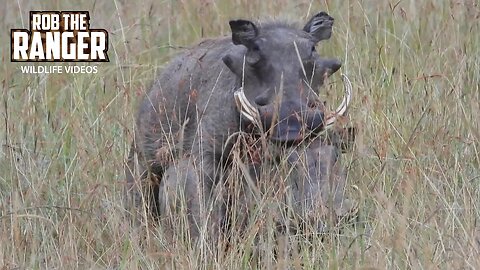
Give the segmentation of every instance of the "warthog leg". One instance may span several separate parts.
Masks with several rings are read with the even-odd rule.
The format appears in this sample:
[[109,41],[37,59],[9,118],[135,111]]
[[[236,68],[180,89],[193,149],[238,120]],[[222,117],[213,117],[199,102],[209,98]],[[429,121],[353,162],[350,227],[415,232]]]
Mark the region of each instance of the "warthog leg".
[[162,168],[157,166],[153,166],[147,169],[143,158],[135,149],[134,143],[131,148],[125,169],[126,180],[125,193],[125,205],[128,212],[133,217],[135,222],[139,222],[146,219],[141,217],[158,217],[158,209],[156,201],[156,195],[158,192],[158,177],[162,172]]
[[[193,159],[187,157],[170,166],[164,173],[160,183],[158,195],[158,202],[159,212],[161,216],[161,222],[168,235],[175,237],[175,234],[182,239],[203,239],[207,236],[215,242],[218,235],[218,227],[221,223],[221,210],[218,205],[212,197],[211,189],[207,184],[200,172]],[[178,230],[178,228],[188,228],[188,231],[182,230]],[[209,233],[206,235],[202,232]],[[180,233],[185,235],[178,235]]]

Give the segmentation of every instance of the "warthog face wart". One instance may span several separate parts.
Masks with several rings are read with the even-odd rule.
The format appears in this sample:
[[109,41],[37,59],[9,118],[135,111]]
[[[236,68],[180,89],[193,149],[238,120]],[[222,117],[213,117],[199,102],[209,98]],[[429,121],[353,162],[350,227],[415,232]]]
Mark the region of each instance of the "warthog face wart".
[[303,140],[306,134],[311,134],[320,130],[324,123],[324,115],[319,105],[319,101],[315,91],[323,84],[324,78],[337,71],[341,65],[339,61],[334,59],[321,59],[315,47],[319,41],[330,38],[334,19],[325,12],[321,12],[315,16],[301,29],[297,29],[281,24],[274,24],[258,27],[252,22],[244,20],[229,21],[232,32],[232,42],[241,47],[223,57],[223,61],[236,76],[241,79],[243,90],[247,99],[258,111],[262,126],[264,131],[271,131],[271,140],[281,142],[294,142]]

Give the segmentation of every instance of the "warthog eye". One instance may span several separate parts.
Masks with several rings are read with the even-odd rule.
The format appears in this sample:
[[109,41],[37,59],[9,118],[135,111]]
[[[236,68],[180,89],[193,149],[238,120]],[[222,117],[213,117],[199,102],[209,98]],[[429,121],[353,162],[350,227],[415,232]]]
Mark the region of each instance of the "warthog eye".
[[309,59],[303,62],[303,66],[305,70],[308,79],[310,79],[311,76],[314,68],[314,61],[311,59]]

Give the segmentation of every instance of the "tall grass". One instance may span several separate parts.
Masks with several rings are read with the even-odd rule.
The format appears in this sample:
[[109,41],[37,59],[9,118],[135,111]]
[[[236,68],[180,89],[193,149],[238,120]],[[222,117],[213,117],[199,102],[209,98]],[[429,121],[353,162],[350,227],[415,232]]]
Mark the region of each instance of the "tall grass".
[[[426,0],[390,1],[309,1],[305,0],[255,1],[182,0],[178,1],[53,1],[33,2],[5,1],[0,4],[1,54],[0,80],[3,90],[1,103],[0,200],[0,264],[4,269],[91,268],[153,269],[158,268],[247,269],[252,268],[377,269],[480,269],[480,34],[480,5],[475,0],[441,1]],[[360,219],[358,223],[321,239],[298,244],[310,247],[291,255],[275,256],[282,244],[273,240],[270,234],[262,234],[260,257],[251,251],[255,239],[239,238],[235,246],[214,257],[204,249],[180,244],[168,245],[160,229],[142,233],[123,220],[122,191],[125,181],[123,170],[129,144],[132,140],[136,107],[154,78],[173,54],[203,38],[229,34],[228,22],[229,18],[284,18],[303,22],[318,10],[327,10],[336,20],[332,39],[321,44],[319,50],[323,55],[340,57],[343,62],[343,70],[354,83],[354,98],[349,120],[359,128],[353,152],[342,157],[348,173],[348,194],[359,202]],[[98,74],[21,74],[18,64],[9,62],[9,29],[27,28],[29,10],[90,10],[92,28],[105,28],[110,34],[110,63],[98,64]],[[323,95],[331,104],[336,102],[338,90],[326,88]]]

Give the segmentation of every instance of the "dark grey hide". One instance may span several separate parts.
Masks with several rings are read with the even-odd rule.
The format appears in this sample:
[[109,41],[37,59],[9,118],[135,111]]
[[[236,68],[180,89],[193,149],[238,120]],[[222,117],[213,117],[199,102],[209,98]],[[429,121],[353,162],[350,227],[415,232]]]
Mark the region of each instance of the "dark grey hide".
[[[315,92],[322,86],[324,79],[339,69],[341,65],[338,60],[321,58],[315,50],[317,43],[331,36],[333,18],[323,11],[314,16],[301,28],[278,22],[258,24],[245,20],[230,21],[232,36],[204,41],[174,58],[165,68],[140,106],[136,125],[135,136],[127,166],[127,194],[129,209],[134,215],[146,213],[161,220],[169,220],[170,225],[187,221],[191,236],[198,236],[204,229],[217,236],[225,228],[228,217],[228,204],[232,202],[225,184],[228,177],[240,182],[249,179],[258,184],[260,167],[267,164],[267,157],[260,157],[261,161],[256,163],[247,158],[243,167],[235,163],[234,152],[250,146],[238,147],[240,133],[249,135],[258,142],[263,133],[268,148],[281,148],[280,156],[269,158],[273,163],[288,153],[287,163],[296,168],[290,181],[296,203],[309,209],[297,211],[308,214],[331,198],[338,204],[342,204],[343,176],[337,162],[340,153],[338,145],[326,143],[317,133],[322,130],[324,115],[322,105]],[[234,92],[243,86],[247,99],[259,110],[262,126],[257,128],[241,117],[234,101]],[[231,177],[232,167],[247,169],[242,171],[245,177]]]

